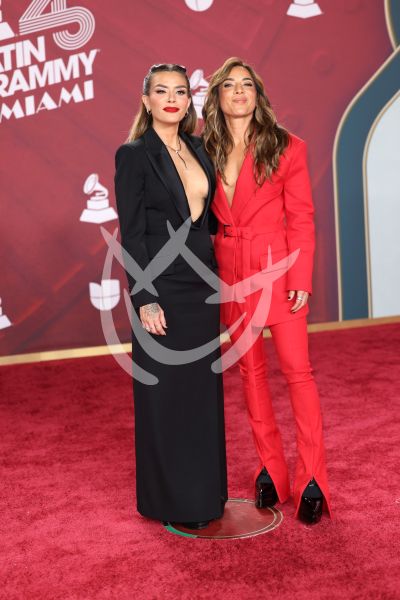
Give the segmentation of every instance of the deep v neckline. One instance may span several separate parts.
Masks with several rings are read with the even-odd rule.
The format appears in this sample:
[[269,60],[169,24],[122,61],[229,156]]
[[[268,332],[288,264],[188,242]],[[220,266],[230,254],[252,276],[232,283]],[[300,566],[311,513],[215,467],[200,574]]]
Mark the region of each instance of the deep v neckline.
[[224,187],[222,178],[220,173],[218,170],[218,176],[219,182],[221,187],[227,204],[230,211],[232,211],[237,193],[239,181],[244,170],[245,163],[248,158],[249,154],[249,149],[247,149],[239,171],[238,176],[236,180],[234,189],[232,197],[232,202],[230,203]]
[[202,212],[196,220],[193,220],[190,205],[184,184],[174,161],[172,157],[167,148],[166,147],[166,152],[173,166],[184,196],[186,201],[187,209],[189,213],[192,225],[198,222],[202,217],[206,208],[207,203],[207,199],[210,191],[210,182],[208,174],[206,170],[200,161],[198,157],[192,150],[188,143],[186,146],[193,157],[197,162],[203,171],[205,175],[207,180],[208,188],[207,193],[204,199],[204,206]]

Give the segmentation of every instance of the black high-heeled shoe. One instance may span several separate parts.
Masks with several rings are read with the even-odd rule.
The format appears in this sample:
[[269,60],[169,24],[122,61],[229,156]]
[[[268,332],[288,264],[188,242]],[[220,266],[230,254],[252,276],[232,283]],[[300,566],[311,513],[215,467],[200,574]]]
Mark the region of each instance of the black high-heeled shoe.
[[311,524],[317,524],[320,520],[322,515],[323,501],[323,495],[318,485],[314,479],[312,479],[303,492],[299,509],[299,517],[304,523]]
[[255,504],[256,508],[260,508],[273,507],[278,500],[278,496],[273,482],[268,472],[265,467],[264,467],[258,476],[256,480],[255,487]]

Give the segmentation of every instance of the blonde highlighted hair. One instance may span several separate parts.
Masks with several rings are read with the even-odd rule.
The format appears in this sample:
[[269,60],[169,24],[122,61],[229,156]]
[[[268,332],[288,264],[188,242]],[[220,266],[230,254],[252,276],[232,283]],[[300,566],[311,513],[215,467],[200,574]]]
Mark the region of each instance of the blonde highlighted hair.
[[[176,72],[181,74],[185,79],[187,88],[188,96],[191,97],[190,84],[185,67],[177,64],[164,63],[151,66],[143,81],[143,87],[142,94],[148,96],[150,92],[152,78],[155,73],[160,72]],[[151,113],[148,113],[142,101],[141,105],[135,117],[129,132],[126,142],[133,141],[141,136],[152,126],[153,120]],[[189,135],[193,133],[196,128],[197,122],[196,110],[191,102],[186,115],[179,124],[179,132],[183,132]]]
[[225,118],[220,106],[219,95],[219,87],[227,78],[233,68],[238,66],[246,69],[254,83],[257,92],[256,105],[246,136],[246,146],[251,146],[254,158],[254,174],[256,182],[261,186],[278,169],[280,157],[289,143],[289,134],[287,130],[278,124],[274,111],[264,89],[263,81],[252,67],[239,58],[233,57],[226,60],[222,66],[212,75],[203,109],[204,130],[202,135],[205,147],[225,183],[226,183],[224,172],[229,154],[233,148],[234,142],[226,123]]

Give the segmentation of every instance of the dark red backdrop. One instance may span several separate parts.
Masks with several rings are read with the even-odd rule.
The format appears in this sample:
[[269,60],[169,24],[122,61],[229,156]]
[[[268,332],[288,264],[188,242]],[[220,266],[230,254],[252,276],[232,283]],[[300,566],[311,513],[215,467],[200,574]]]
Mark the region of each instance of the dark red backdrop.
[[[310,321],[337,320],[337,285],[333,194],[332,187],[332,147],[338,123],[349,101],[392,51],[385,24],[383,3],[358,0],[319,0],[323,15],[309,19],[298,19],[285,15],[290,2],[286,0],[237,1],[215,0],[210,8],[202,12],[191,10],[183,0],[156,1],[120,0],[116,3],[81,0],[68,2],[68,7],[82,6],[90,10],[95,20],[95,33],[82,47],[70,50],[61,49],[53,40],[53,32],[68,29],[72,34],[78,27],[71,25],[19,35],[18,20],[31,3],[26,0],[2,0],[2,15],[16,35],[0,42],[1,83],[3,87],[1,134],[2,247],[0,293],[3,311],[13,324],[0,331],[1,355],[104,344],[99,312],[89,301],[89,282],[100,282],[106,247],[98,224],[80,222],[79,218],[88,198],[83,191],[84,180],[92,173],[98,173],[102,185],[109,189],[111,205],[115,205],[113,194],[114,150],[124,139],[139,101],[142,78],[150,63],[170,61],[185,64],[190,74],[196,69],[202,69],[206,78],[229,56],[237,54],[253,64],[263,77],[270,97],[281,122],[308,142],[315,203],[318,238]],[[82,68],[77,78],[31,91],[18,90],[12,95],[4,96],[13,69],[6,70],[4,46],[26,40],[36,43],[38,36],[45,36],[47,62],[60,57],[66,63],[73,55],[98,49],[93,64],[93,75],[84,76]],[[93,81],[94,99],[78,102],[71,102],[49,111],[49,98],[40,106],[40,100],[46,91],[57,104],[62,86],[70,91],[76,83],[83,89],[83,81]],[[4,103],[10,106],[29,95],[34,97],[38,114],[18,118],[5,116]],[[121,300],[112,313],[121,341],[129,340],[129,327],[124,304]],[[125,287],[125,275],[116,264],[112,275]],[[118,225],[116,220],[103,224],[111,232]],[[27,75],[29,66],[22,66],[21,73]]]

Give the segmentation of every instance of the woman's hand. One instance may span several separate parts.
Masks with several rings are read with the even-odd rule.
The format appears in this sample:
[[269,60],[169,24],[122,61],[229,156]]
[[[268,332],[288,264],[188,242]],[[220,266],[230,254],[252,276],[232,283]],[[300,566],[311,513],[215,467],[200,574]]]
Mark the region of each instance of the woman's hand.
[[167,328],[164,312],[161,308],[158,303],[151,303],[140,307],[139,314],[140,312],[140,318],[143,328],[144,328],[151,333],[157,335],[166,335],[164,328]]
[[292,314],[296,312],[306,305],[308,300],[309,294],[308,292],[300,290],[294,291],[296,290],[290,290],[288,296],[288,300],[291,301],[296,295],[296,299],[295,303],[290,310],[291,310]]

